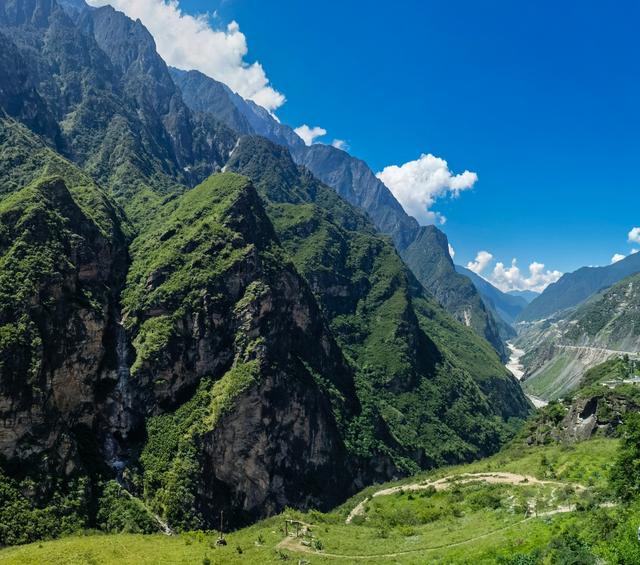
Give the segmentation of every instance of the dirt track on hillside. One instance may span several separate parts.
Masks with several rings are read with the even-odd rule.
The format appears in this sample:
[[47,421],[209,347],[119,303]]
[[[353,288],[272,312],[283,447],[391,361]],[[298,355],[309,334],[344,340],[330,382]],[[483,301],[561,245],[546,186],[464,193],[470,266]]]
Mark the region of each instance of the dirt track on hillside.
[[[482,473],[468,473],[448,476],[432,481],[428,481],[391,487],[377,491],[362,501],[351,511],[344,522],[349,525],[355,516],[363,514],[366,505],[372,498],[390,495],[400,492],[425,490],[432,487],[439,491],[445,490],[455,484],[466,483],[480,481],[490,484],[571,486],[578,491],[585,490],[585,486],[575,483],[565,483],[557,481],[545,481],[532,476],[506,472],[486,472]],[[307,545],[303,545],[300,538],[285,537],[275,548],[295,552],[340,559],[365,560],[384,558],[392,558],[416,553],[433,551],[446,548],[460,546],[484,538],[520,525],[531,520],[561,513],[572,512],[576,509],[574,505],[560,506],[555,509],[527,517],[517,522],[462,541],[390,553],[374,554],[367,555],[363,554],[337,554],[318,551]],[[602,506],[611,506],[606,503]]]

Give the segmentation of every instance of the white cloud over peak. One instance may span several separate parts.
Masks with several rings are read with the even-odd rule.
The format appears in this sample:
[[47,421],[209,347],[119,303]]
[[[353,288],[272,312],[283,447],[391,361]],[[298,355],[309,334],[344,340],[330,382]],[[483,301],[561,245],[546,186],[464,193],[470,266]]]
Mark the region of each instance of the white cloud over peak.
[[453,260],[454,256],[455,258],[455,251],[452,245],[449,242],[448,247],[449,254]]
[[285,97],[271,86],[262,65],[258,62],[248,63],[245,59],[248,52],[246,37],[240,30],[238,23],[233,21],[225,29],[216,29],[212,27],[207,15],[193,16],[182,11],[179,0],[87,0],[88,4],[95,6],[111,5],[133,19],[140,19],[154,37],[158,53],[169,65],[186,70],[196,69],[209,76],[226,84],[233,90],[245,98],[250,99],[272,112],[285,102]]
[[349,147],[346,141],[341,139],[334,139],[331,144],[334,147],[338,149],[346,151]]
[[628,234],[628,238],[629,242],[638,243],[640,244],[640,227],[633,227]]
[[476,256],[475,261],[471,261],[467,263],[467,268],[477,274],[481,274],[493,259],[493,255],[486,251],[480,251]]
[[502,262],[497,262],[491,270],[487,271],[487,267],[493,262],[493,255],[486,251],[479,251],[474,261],[467,262],[467,268],[471,270],[504,292],[515,290],[529,290],[541,292],[550,284],[557,281],[562,275],[561,271],[545,269],[545,264],[534,261],[530,264],[527,272],[522,272],[518,266],[516,258],[512,259],[511,265],[507,266]]
[[385,167],[382,171],[377,173],[377,177],[389,188],[408,214],[412,215],[422,224],[437,223],[444,223],[447,219],[430,209],[436,200],[447,195],[457,197],[461,191],[472,188],[478,179],[477,173],[466,170],[460,174],[454,175],[450,170],[446,161],[431,154],[422,154],[419,159],[408,162],[400,166],[394,165]]
[[612,256],[611,260],[611,264],[621,261],[621,260],[625,259],[626,256],[622,254],[616,253]]
[[308,146],[312,145],[317,137],[322,137],[328,133],[324,128],[317,126],[313,127],[303,124],[294,130],[299,137],[303,139],[304,143]]
[[528,276],[522,273],[517,265],[516,259],[513,259],[510,267],[506,267],[502,262],[498,262],[495,266],[488,280],[495,286],[501,290],[506,292],[512,290],[531,290],[537,292],[542,292],[548,285],[557,281],[562,275],[561,271],[553,270],[545,270],[545,264],[533,261],[530,265]]

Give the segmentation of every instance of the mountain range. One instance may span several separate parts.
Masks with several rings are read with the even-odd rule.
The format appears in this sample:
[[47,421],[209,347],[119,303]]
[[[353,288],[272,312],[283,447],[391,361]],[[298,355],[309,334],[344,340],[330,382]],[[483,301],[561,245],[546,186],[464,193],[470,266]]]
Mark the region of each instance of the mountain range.
[[622,260],[607,266],[595,267],[584,267],[574,272],[565,274],[556,282],[551,284],[521,312],[518,318],[519,321],[528,322],[545,318],[569,308],[575,307],[594,294],[606,288],[628,276],[640,271],[640,254],[634,253]]
[[636,357],[640,348],[640,273],[636,273],[606,289],[593,295],[577,307],[569,311],[564,311],[555,317],[532,323],[521,332],[518,342],[527,349],[523,361],[526,370],[525,388],[534,394],[548,398],[559,398],[579,386],[587,370],[609,359],[623,355]]
[[[503,360],[507,357],[504,342],[498,329],[498,323],[486,308],[474,286],[465,278],[457,275],[446,244],[446,236],[434,226],[420,226],[416,220],[407,214],[388,188],[380,181],[366,163],[335,147],[322,144],[305,145],[292,129],[278,122],[266,111],[232,93],[224,85],[196,71],[184,72],[172,68],[172,76],[182,90],[185,102],[195,111],[209,112],[231,127],[239,121],[238,113],[244,117],[242,132],[260,135],[289,148],[293,159],[334,190],[347,201],[367,213],[379,231],[390,236],[394,241],[396,248],[416,277],[457,320],[472,328],[491,343]],[[220,94],[226,94],[227,100],[223,103],[219,101]],[[207,100],[216,99],[214,104],[208,105]]]
[[[444,233],[412,220],[364,163],[335,148],[308,146],[264,110],[207,77],[169,69],[156,51],[154,40],[142,24],[107,6],[91,10],[80,1],[6,0],[0,3],[0,352],[0,478],[4,493],[20,493],[45,521],[48,535],[64,534],[65,528],[102,527],[98,517],[109,513],[108,483],[116,481],[176,530],[212,528],[222,510],[230,527],[246,524],[289,507],[329,509],[366,484],[493,453],[510,437],[531,408],[518,384],[500,362],[505,350],[495,320],[469,279],[455,272]],[[19,539],[38,539],[36,527]],[[20,504],[11,494],[3,505]]]

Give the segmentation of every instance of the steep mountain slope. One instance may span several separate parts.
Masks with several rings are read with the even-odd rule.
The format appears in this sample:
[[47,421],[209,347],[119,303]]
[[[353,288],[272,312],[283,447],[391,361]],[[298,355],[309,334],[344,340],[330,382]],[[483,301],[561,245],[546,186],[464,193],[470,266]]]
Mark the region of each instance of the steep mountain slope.
[[0,59],[0,75],[13,77],[10,88],[2,94],[3,109],[11,116],[22,121],[47,138],[58,151],[78,164],[118,196],[129,211],[132,218],[143,217],[169,193],[176,191],[178,184],[193,186],[220,167],[235,142],[236,135],[210,117],[195,117],[182,101],[179,90],[174,84],[162,59],[157,55],[152,37],[144,27],[108,6],[74,12],[74,19],[53,0],[18,1],[0,3],[0,38],[8,54]]
[[640,271],[640,254],[632,254],[623,260],[604,267],[584,267],[572,273],[565,274],[555,283],[549,285],[541,295],[534,300],[530,304],[519,316],[519,321],[532,321],[542,319],[553,315],[565,309],[576,306],[597,292],[612,285],[624,278]]
[[329,507],[352,489],[353,477],[343,440],[348,422],[359,410],[351,370],[329,331],[309,289],[284,254],[256,193],[246,178],[227,174],[215,176],[169,205],[170,213],[153,221],[132,245],[132,263],[123,297],[124,323],[136,354],[130,377],[146,389],[138,404],[154,415],[146,424],[147,438],[141,457],[145,497],[171,523],[185,528],[212,527],[219,511],[223,509],[229,524],[243,523],[278,511],[285,505]]
[[278,144],[291,148],[304,146],[302,139],[289,127],[276,120],[269,112],[252,101],[244,99],[223,84],[195,70],[185,71],[174,68],[169,68],[171,75],[176,84],[181,90],[186,104],[193,110],[197,112],[209,113],[240,134],[255,134],[266,138]]
[[499,317],[508,324],[513,324],[517,316],[527,305],[527,300],[520,296],[503,292],[494,286],[483,278],[472,271],[462,266],[456,265],[455,267],[457,272],[466,276],[471,280],[481,295],[486,304],[488,303],[498,313]]
[[[439,300],[438,291],[447,288],[447,296],[442,305],[460,321],[470,324],[479,335],[488,339],[501,356],[505,357],[505,347],[497,329],[497,324],[490,313],[486,311],[475,288],[456,275],[453,267],[440,269],[437,274],[429,271],[429,256],[442,254],[440,248],[419,250],[419,246],[428,242],[416,220],[408,215],[386,186],[381,182],[364,162],[337,148],[321,144],[306,146],[291,128],[279,123],[266,111],[232,93],[222,84],[196,71],[185,72],[172,69],[172,75],[177,84],[182,88],[185,101],[193,110],[210,112],[229,126],[240,125],[239,133],[255,133],[289,148],[295,161],[308,169],[319,179],[350,203],[365,211],[373,221],[374,225],[383,233],[391,236],[405,259],[410,256],[415,263],[409,265],[425,288],[436,295]],[[246,123],[239,123],[234,106],[249,123],[251,132],[246,130]],[[217,98],[222,94],[227,94],[227,100],[222,104]],[[407,256],[403,253],[411,246],[413,251]],[[206,104],[209,99],[216,99],[212,104]],[[429,285],[435,282],[434,289]]]
[[502,292],[487,281],[472,271],[461,266],[455,265],[456,272],[469,278],[472,282],[480,294],[485,307],[491,314],[497,325],[500,336],[504,342],[512,339],[516,336],[516,332],[513,326],[516,318],[523,309],[527,306],[528,302],[522,297]]
[[[530,407],[489,344],[446,314],[407,269],[387,238],[379,235],[368,217],[293,162],[286,148],[255,138],[240,138],[205,112],[193,112],[184,103],[145,28],[109,8],[86,10],[78,1],[65,11],[53,0],[14,0],[0,3],[0,34],[11,56],[0,56],[1,74],[13,79],[1,95],[0,138],[0,420],[0,492],[2,509],[29,506],[28,516],[7,540],[27,540],[84,527],[107,527],[123,510],[143,512],[146,532],[152,511],[175,528],[211,528],[224,510],[227,525],[241,525],[289,506],[327,508],[368,482],[387,479],[418,468],[465,460],[498,450]],[[196,182],[227,163],[227,168],[246,174],[256,183],[227,172]],[[143,500],[132,503],[123,486]]]
[[403,251],[402,256],[417,278],[457,320],[472,328],[494,346],[503,360],[508,358],[505,347],[499,333],[498,325],[487,311],[479,293],[469,278],[456,272],[448,250],[448,241],[445,234],[433,226],[422,226],[412,244]]
[[578,385],[585,370],[619,354],[627,352],[636,356],[640,349],[640,273],[623,280],[606,290],[594,296],[563,318],[558,318],[532,324],[521,336],[518,343],[527,349],[523,360],[526,370],[525,388],[534,394],[548,398],[558,398]]
[[[498,439],[500,426],[494,418],[522,417],[528,410],[515,381],[506,373],[493,351],[473,334],[449,318],[424,292],[387,240],[377,235],[374,227],[364,215],[343,201],[332,191],[294,164],[286,149],[259,138],[243,137],[226,167],[251,177],[266,202],[280,239],[309,283],[328,318],[338,341],[359,369],[357,378],[358,392],[365,411],[381,417],[395,439],[390,445],[377,447],[383,453],[391,449],[393,459],[409,459],[423,467],[472,455]],[[359,449],[370,450],[365,444],[375,444],[375,421],[363,422],[357,438]],[[464,422],[473,418],[475,433]],[[464,405],[467,414],[462,421],[459,411]]]
[[[312,294],[279,245],[258,196],[246,178],[222,174],[166,204],[132,244],[130,267],[123,215],[87,177],[15,123],[3,121],[3,136],[12,142],[0,150],[1,171],[11,162],[12,180],[38,178],[23,189],[11,184],[0,196],[0,412],[4,425],[0,431],[1,481],[6,474],[36,486],[33,502],[47,515],[68,514],[67,523],[94,524],[100,480],[116,475],[175,527],[212,527],[222,508],[229,524],[240,524],[278,511],[286,505],[325,507],[335,504],[354,488],[357,466],[345,447],[348,422],[361,411],[354,389],[353,372],[329,331]],[[81,498],[77,506],[63,498],[73,491]],[[54,170],[58,175],[39,177]]]

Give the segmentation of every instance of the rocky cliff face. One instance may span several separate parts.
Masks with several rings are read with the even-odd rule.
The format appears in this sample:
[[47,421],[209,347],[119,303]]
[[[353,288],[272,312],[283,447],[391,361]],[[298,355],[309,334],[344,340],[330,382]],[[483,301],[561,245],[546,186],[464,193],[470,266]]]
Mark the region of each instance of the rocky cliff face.
[[526,441],[529,445],[538,444],[542,445],[552,442],[575,442],[587,440],[595,436],[615,436],[620,425],[624,423],[625,415],[632,412],[640,412],[640,400],[637,394],[629,394],[629,390],[611,390],[603,387],[601,390],[585,396],[578,397],[572,401],[563,403],[555,403],[549,407],[530,425],[530,430],[526,435]]
[[286,505],[327,507],[352,490],[353,480],[344,443],[346,424],[359,410],[351,370],[329,331],[307,285],[284,256],[254,188],[243,177],[227,174],[216,176],[183,196],[166,218],[155,222],[132,244],[133,261],[124,298],[125,323],[136,353],[131,376],[147,390],[147,415],[160,418],[179,407],[189,398],[209,397],[210,403],[189,428],[192,438],[166,459],[159,473],[153,441],[144,447],[146,497],[156,501],[169,480],[172,467],[194,457],[199,463],[189,476],[189,489],[195,500],[193,520],[212,528],[218,509],[225,509],[229,523],[238,524],[279,511]]
[[0,431],[0,456],[11,464],[18,461],[24,470],[68,474],[86,470],[86,461],[82,461],[77,435],[82,428],[92,430],[99,435],[100,415],[96,409],[104,393],[116,379],[114,361],[104,344],[113,338],[118,293],[123,284],[127,266],[126,244],[114,212],[105,204],[110,224],[100,225],[76,203],[63,179],[53,178],[37,181],[0,202],[0,359],[0,415],[3,425]]

